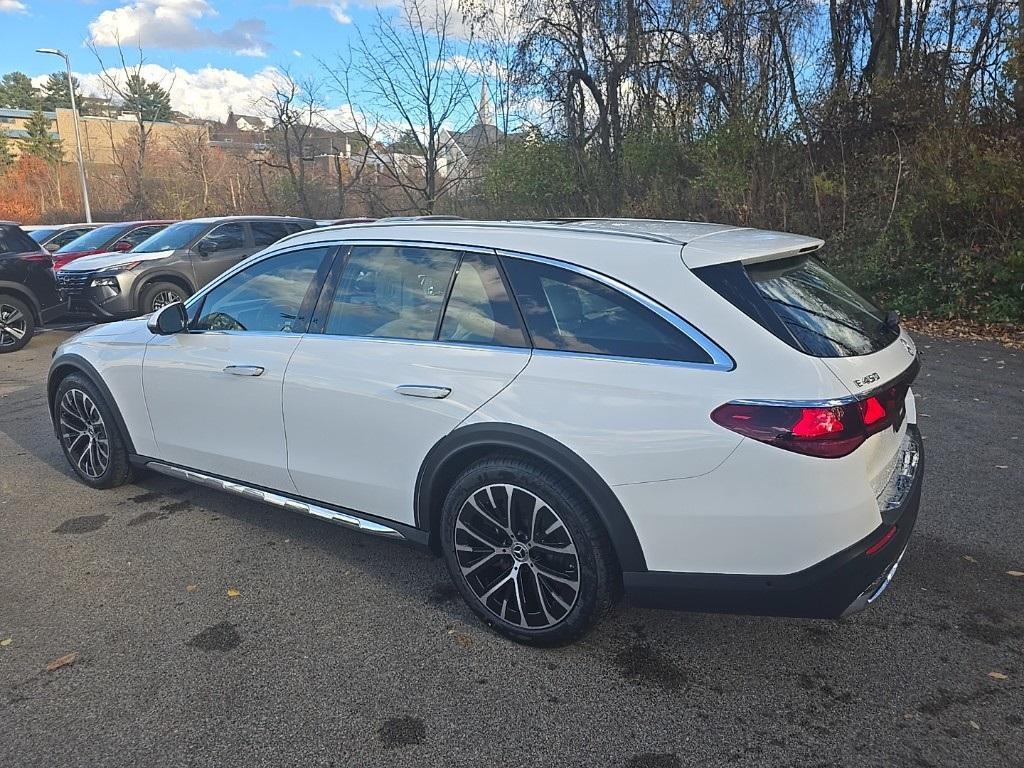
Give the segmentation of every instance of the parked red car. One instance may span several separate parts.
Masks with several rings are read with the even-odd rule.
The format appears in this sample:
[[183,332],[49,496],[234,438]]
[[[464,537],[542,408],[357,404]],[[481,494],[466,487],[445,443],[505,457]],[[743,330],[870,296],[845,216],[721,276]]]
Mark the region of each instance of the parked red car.
[[144,221],[123,222],[104,225],[84,234],[62,247],[53,254],[53,268],[56,270],[81,257],[107,252],[124,252],[129,251],[142,242],[174,222],[170,220],[148,220]]

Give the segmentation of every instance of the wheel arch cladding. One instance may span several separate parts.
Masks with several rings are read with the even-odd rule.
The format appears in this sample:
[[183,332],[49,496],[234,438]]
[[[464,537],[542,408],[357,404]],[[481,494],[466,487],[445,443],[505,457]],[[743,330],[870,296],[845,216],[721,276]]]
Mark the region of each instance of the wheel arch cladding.
[[55,359],[51,365],[47,381],[47,404],[54,427],[56,430],[55,396],[62,381],[70,375],[76,373],[83,376],[100,391],[106,405],[112,413],[115,423],[124,439],[129,454],[135,454],[134,445],[129,431],[114,397],[98,372],[93,365],[80,356],[72,353],[67,353]]
[[157,283],[164,282],[173,284],[186,291],[187,297],[196,292],[188,279],[181,275],[172,273],[160,273],[152,276],[147,276],[141,284],[134,289],[134,302],[137,306],[142,296],[149,287]]
[[622,571],[647,571],[646,563],[636,531],[621,504],[611,489],[590,465],[565,445],[542,433],[517,425],[501,423],[482,423],[458,428],[437,442],[426,455],[417,478],[414,502],[416,526],[429,532],[431,548],[437,549],[439,545],[438,527],[445,496],[453,481],[466,467],[487,456],[510,455],[529,460],[555,471],[576,487],[596,512],[610,540]]

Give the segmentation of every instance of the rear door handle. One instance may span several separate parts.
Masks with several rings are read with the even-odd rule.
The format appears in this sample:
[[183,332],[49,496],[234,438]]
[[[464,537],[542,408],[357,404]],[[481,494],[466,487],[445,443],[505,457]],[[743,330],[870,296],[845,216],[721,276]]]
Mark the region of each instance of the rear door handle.
[[223,369],[223,372],[234,375],[242,376],[257,377],[263,374],[265,370],[263,367],[250,365],[229,365]]
[[401,395],[424,398],[435,399],[443,399],[450,395],[452,390],[448,387],[425,385],[400,385],[395,387],[395,391]]

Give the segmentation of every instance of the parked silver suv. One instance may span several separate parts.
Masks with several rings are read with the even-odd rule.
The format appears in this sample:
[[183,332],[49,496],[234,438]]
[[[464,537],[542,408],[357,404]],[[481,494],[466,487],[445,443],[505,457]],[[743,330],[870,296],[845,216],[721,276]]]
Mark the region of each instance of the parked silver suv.
[[197,290],[246,257],[295,232],[313,228],[316,222],[307,219],[269,216],[248,216],[193,219],[176,223],[147,239],[127,253],[107,253],[81,258],[57,270],[58,285],[74,311],[84,311],[99,319],[126,317],[149,313],[167,304],[184,300]]

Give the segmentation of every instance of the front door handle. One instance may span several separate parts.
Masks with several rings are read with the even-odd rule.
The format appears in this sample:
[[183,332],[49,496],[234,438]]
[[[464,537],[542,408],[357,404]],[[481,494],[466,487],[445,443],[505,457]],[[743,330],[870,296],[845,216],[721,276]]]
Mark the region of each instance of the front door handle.
[[443,399],[451,394],[451,388],[439,386],[423,385],[400,385],[395,387],[395,391],[401,395],[424,398],[435,399]]
[[263,367],[250,365],[229,365],[223,369],[223,372],[234,375],[242,376],[257,377],[263,374],[265,370]]

